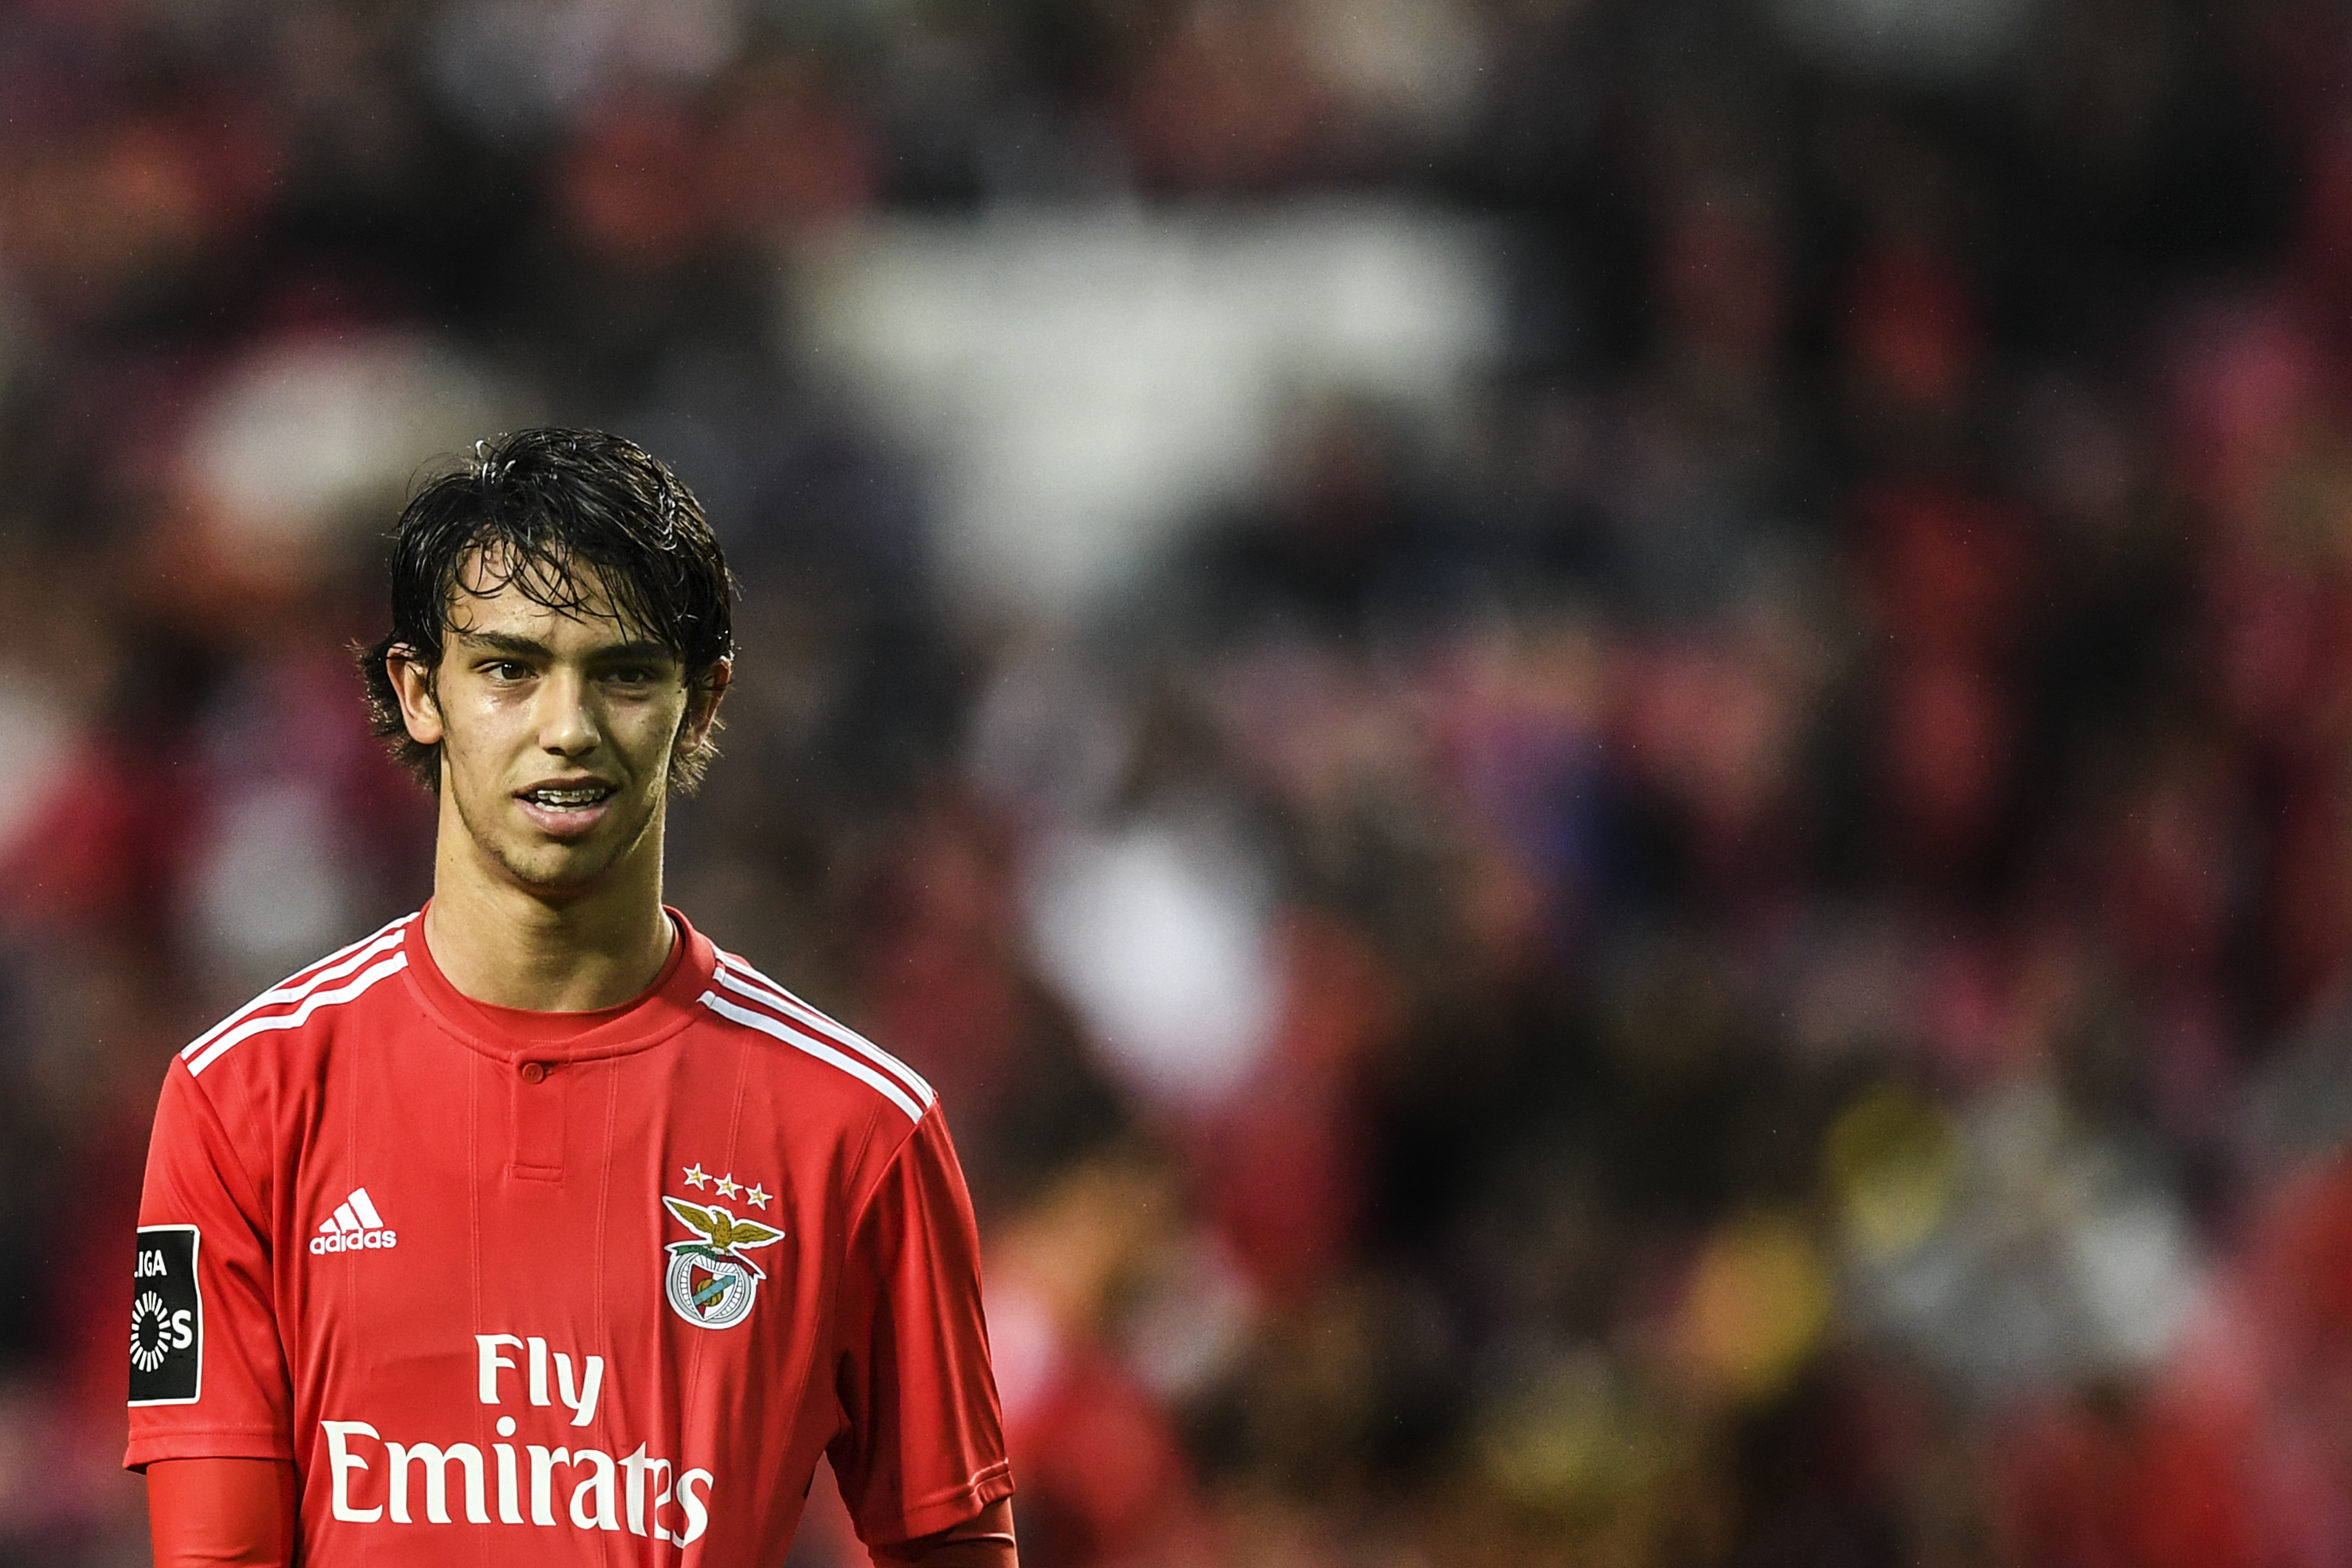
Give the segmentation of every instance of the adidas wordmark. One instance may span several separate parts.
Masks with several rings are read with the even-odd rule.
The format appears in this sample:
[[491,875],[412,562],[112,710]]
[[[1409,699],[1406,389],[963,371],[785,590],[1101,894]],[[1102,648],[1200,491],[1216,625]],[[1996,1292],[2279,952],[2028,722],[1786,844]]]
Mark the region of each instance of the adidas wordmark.
[[364,1249],[391,1249],[397,1245],[396,1232],[386,1226],[364,1186],[353,1189],[347,1199],[337,1206],[331,1217],[320,1223],[318,1235],[310,1239],[310,1251],[315,1255]]

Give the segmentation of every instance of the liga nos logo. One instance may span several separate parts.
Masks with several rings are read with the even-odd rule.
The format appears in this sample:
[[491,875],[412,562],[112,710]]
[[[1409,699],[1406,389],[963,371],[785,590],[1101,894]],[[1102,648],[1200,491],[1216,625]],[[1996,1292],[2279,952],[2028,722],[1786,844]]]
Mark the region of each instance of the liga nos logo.
[[202,1236],[194,1225],[142,1226],[137,1233],[129,1349],[129,1404],[135,1405],[193,1404],[199,1396],[202,1373],[203,1314],[196,1268]]
[[338,1205],[331,1217],[320,1223],[320,1234],[310,1239],[309,1250],[315,1255],[365,1249],[391,1249],[397,1246],[396,1232],[387,1227],[364,1187],[355,1188],[345,1201]]
[[758,1284],[766,1275],[742,1250],[772,1245],[783,1237],[784,1231],[758,1222],[737,1218],[726,1207],[715,1205],[706,1207],[664,1194],[662,1201],[675,1217],[702,1237],[701,1241],[671,1243],[665,1279],[666,1296],[674,1311],[687,1322],[706,1329],[725,1329],[741,1322],[752,1309]]

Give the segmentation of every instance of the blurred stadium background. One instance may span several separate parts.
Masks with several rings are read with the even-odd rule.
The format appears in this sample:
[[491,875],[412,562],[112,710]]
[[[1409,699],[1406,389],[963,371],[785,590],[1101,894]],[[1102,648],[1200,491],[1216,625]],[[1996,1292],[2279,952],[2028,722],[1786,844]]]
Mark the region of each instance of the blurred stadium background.
[[[175,1047],[278,973],[421,900],[430,813],[366,736],[345,646],[378,632],[380,534],[415,477],[486,432],[545,420],[606,426],[664,454],[700,492],[745,581],[725,759],[675,826],[672,896],[710,931],[915,1061],[947,1094],[989,1237],[989,1302],[1029,1565],[2310,1565],[2352,1561],[2352,14],[2321,0],[9,0],[0,28],[0,1561],[143,1563],[142,1492],[118,1462],[129,1237],[155,1085]],[[793,1568],[856,1562],[824,1480]]]

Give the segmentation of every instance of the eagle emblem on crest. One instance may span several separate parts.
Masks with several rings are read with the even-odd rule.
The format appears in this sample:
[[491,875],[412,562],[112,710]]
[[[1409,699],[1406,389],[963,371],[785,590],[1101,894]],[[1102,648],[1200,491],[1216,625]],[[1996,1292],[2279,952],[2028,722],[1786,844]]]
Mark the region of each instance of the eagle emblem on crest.
[[783,1239],[784,1231],[754,1220],[739,1218],[722,1205],[701,1205],[665,1194],[661,1200],[674,1217],[698,1236],[698,1240],[670,1243],[665,1281],[666,1296],[674,1311],[698,1328],[726,1329],[742,1321],[751,1310],[759,1282],[767,1276],[745,1252]]

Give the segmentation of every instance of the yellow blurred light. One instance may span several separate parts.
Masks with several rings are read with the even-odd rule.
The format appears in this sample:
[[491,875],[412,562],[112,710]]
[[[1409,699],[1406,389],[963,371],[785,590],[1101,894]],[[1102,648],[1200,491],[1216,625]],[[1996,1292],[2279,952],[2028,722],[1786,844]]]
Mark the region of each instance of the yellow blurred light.
[[1952,1202],[1959,1164],[1958,1142],[1948,1121],[1925,1099],[1900,1086],[1882,1085],[1867,1092],[1836,1120],[1824,1142],[1823,1169],[1847,1244],[1868,1258],[1887,1259],[1907,1253],[1927,1239],[1940,1226]]
[[1478,1462],[1492,1487],[1527,1510],[1579,1516],[1616,1512],[1654,1482],[1663,1460],[1659,1428],[1602,1352],[1586,1350],[1528,1377],[1528,1383],[1483,1414]]
[[1764,1399],[1784,1388],[1817,1348],[1830,1320],[1833,1289],[1827,1267],[1804,1227],[1785,1216],[1744,1218],[1712,1236],[1698,1258],[1678,1323],[1677,1344],[1702,1382],[1740,1399]]

